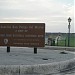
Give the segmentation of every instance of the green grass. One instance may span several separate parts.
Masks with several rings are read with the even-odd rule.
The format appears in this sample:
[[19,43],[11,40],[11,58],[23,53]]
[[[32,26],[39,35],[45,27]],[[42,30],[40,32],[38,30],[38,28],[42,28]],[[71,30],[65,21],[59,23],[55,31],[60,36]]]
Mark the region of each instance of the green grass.
[[[70,45],[71,47],[75,47],[75,37],[71,37],[70,40]],[[68,38],[67,40],[67,46],[68,44]]]
[[[60,40],[59,39],[58,44],[55,45],[62,46],[68,46],[68,38],[64,39],[66,40]],[[75,37],[70,37],[70,47],[75,47]]]
[[[50,36],[50,38],[54,39],[59,35],[61,36],[63,40],[59,40],[58,43],[54,44],[56,46],[64,46],[68,47],[68,33],[60,33],[62,34],[58,33],[59,34],[56,33],[52,33],[48,35]],[[75,47],[75,33],[70,33],[70,47]]]
[[66,46],[65,43],[66,43],[65,40],[59,40],[58,42],[58,46]]

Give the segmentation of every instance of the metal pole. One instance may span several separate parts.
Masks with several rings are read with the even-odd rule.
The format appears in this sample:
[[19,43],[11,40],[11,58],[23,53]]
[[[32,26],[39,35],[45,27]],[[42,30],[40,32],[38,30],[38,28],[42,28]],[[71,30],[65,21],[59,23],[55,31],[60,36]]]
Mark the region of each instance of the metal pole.
[[10,51],[10,47],[8,45],[7,47],[7,53],[11,52]]
[[57,40],[57,47],[58,45],[58,38]]
[[34,54],[37,54],[37,48],[34,48]]
[[65,40],[65,48],[66,46],[66,38]]
[[70,23],[69,21],[68,30],[69,28],[68,37],[68,48],[70,45]]

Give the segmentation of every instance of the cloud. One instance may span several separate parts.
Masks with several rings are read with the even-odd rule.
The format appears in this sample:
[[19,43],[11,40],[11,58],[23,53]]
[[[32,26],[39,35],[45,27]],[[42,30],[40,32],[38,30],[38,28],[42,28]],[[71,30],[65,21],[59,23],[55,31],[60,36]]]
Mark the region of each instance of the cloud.
[[[64,11],[65,13],[68,9],[68,7],[64,7],[64,5],[60,3],[56,2],[53,1],[55,0],[51,1],[53,0],[38,0],[40,1],[36,0],[35,1],[33,0],[15,0],[9,1],[11,0],[5,0],[7,1],[0,4],[1,10],[6,10],[4,11],[8,10],[6,11],[12,14],[14,12],[16,13],[16,11],[19,15],[19,13],[23,13],[23,17],[25,13],[26,16],[26,14],[30,16],[30,15],[33,16],[33,15],[38,16],[50,16],[48,15],[53,16],[51,15],[55,16],[58,16],[65,15]],[[12,13],[11,12],[12,10]]]
[[[69,16],[73,19],[74,19],[74,11],[73,13],[74,9],[74,5],[71,5],[73,4],[67,1],[63,1],[63,2],[59,0],[0,0],[0,22],[45,22],[47,27],[46,26],[46,31],[50,32],[53,31],[51,32],[55,31],[53,32],[57,31],[62,32],[67,32],[67,24],[68,24],[67,20]],[[74,24],[73,22],[75,21],[73,20],[72,19],[72,23],[73,27],[72,25],[72,31],[73,29]]]

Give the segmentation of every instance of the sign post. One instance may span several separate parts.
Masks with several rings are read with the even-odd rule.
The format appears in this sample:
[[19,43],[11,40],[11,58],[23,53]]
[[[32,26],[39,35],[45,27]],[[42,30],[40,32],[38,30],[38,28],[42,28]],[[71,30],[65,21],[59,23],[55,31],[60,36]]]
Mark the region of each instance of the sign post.
[[11,52],[10,51],[10,47],[7,46],[7,53]]
[[37,47],[44,47],[45,45],[45,23],[0,23],[0,46],[7,46],[7,52],[10,52],[10,46],[19,47],[34,47],[34,51],[35,49],[34,53],[37,53]]
[[37,54],[37,48],[34,48],[34,54]]

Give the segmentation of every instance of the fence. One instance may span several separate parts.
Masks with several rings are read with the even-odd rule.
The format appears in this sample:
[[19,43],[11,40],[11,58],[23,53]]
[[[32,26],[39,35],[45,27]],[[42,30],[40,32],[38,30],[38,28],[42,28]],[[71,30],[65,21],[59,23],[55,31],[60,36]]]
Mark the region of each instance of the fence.
[[57,43],[54,45],[59,46],[67,46],[67,42],[66,39],[64,40],[57,40]]

